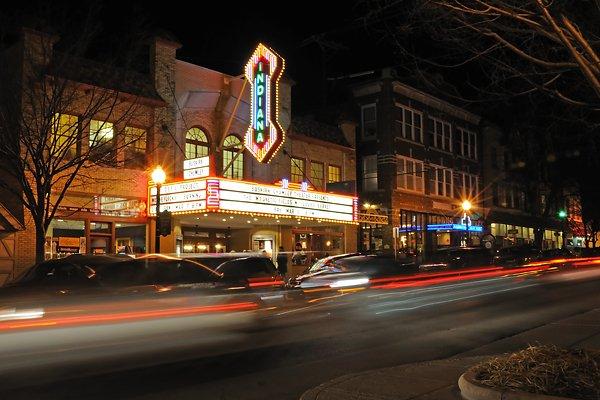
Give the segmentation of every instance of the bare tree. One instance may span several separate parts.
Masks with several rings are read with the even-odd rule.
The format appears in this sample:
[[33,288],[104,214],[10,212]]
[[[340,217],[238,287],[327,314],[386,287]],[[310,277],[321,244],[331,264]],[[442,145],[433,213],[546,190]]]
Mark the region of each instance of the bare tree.
[[[19,42],[3,50],[0,74],[0,158],[4,161],[0,167],[0,186],[17,197],[31,216],[36,232],[36,261],[44,259],[45,234],[70,189],[83,187],[113,178],[100,167],[114,166],[132,157],[145,164],[145,156],[135,149],[145,148],[147,130],[128,128],[131,121],[149,120],[143,115],[146,109],[141,96],[123,91],[118,83],[139,80],[137,74],[113,64],[128,65],[122,58],[108,63],[96,64],[84,58],[98,34],[91,12],[79,25],[77,37],[65,42],[57,36],[27,28],[21,29]],[[125,57],[134,57],[133,51]]]
[[[507,134],[506,144],[512,156],[509,171],[510,178],[521,182],[527,190],[529,211],[545,220],[562,204],[564,188],[573,185],[582,171],[573,167],[573,161],[596,148],[600,102],[600,7],[598,1],[531,0],[368,0],[361,2],[366,26],[380,39],[393,43],[398,52],[399,68],[414,76],[432,91],[470,106],[489,118],[500,123]],[[597,157],[584,157],[591,162],[585,169],[595,170],[598,166]],[[536,240],[541,242],[544,226],[536,232]]]
[[[482,92],[487,100],[496,100],[512,96],[539,92],[571,105],[600,108],[600,23],[600,8],[597,2],[588,1],[546,0],[372,0],[364,2],[367,7],[366,20],[370,26],[382,28],[382,32],[394,41],[401,55],[412,61],[409,66],[425,73],[431,68],[458,69],[469,69],[485,78],[466,80],[473,88]],[[422,46],[421,40],[430,40],[427,46]],[[415,44],[415,37],[420,40]]]

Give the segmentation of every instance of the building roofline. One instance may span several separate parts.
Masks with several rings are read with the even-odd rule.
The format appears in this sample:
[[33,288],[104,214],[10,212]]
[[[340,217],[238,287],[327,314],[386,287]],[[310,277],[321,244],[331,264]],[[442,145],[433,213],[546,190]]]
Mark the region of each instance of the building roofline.
[[479,116],[464,109],[439,98],[396,80],[394,80],[393,82],[394,92],[398,88],[398,92],[408,97],[443,111],[477,125],[479,125],[482,118]]
[[[482,119],[482,117],[444,100],[402,82],[397,79],[393,79],[392,83],[394,91],[414,100],[421,102],[427,105],[445,112],[458,118],[462,119],[475,125],[479,125]],[[352,92],[356,92],[359,89],[374,85],[380,84],[383,78],[378,78],[351,85]]]
[[352,147],[343,145],[325,140],[320,139],[305,135],[301,133],[297,133],[292,130],[287,133],[288,138],[304,141],[321,145],[326,146],[339,148],[341,150],[350,152],[354,152],[356,150]]

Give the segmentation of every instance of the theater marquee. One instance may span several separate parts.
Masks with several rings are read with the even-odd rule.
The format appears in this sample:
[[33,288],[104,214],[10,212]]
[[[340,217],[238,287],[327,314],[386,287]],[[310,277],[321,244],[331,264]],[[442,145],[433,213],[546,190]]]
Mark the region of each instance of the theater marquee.
[[[237,181],[219,178],[205,179],[166,184],[161,187],[161,210],[168,210],[175,214],[189,214],[199,212],[220,212],[272,216],[278,218],[282,217],[344,223],[357,223],[357,197],[320,192],[286,188],[281,186],[261,184],[243,181]],[[149,193],[150,215],[155,215],[156,209],[156,189],[151,186]]]
[[259,44],[245,67],[245,76],[251,87],[251,121],[245,137],[245,146],[259,162],[269,162],[284,140],[284,132],[278,121],[279,107],[279,82],[285,67],[285,62],[283,58],[266,46]]

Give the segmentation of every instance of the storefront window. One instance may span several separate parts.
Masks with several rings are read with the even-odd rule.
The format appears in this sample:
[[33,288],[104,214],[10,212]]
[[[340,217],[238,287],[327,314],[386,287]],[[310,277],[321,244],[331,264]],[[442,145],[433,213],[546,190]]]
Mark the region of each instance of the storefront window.
[[111,232],[111,223],[95,222],[91,222],[90,225],[90,232],[93,233],[103,233],[110,234]]
[[243,179],[244,159],[244,153],[237,154],[242,148],[242,144],[239,138],[234,135],[228,135],[223,142],[223,167],[224,171],[223,176],[232,179]]
[[57,258],[63,257],[71,254],[86,253],[85,228],[85,222],[76,220],[53,219],[51,222],[46,234],[46,238],[45,255],[46,259]]
[[116,247],[116,252],[129,254],[133,253],[138,254],[147,252],[146,243],[146,224],[120,223],[116,223],[115,227]]

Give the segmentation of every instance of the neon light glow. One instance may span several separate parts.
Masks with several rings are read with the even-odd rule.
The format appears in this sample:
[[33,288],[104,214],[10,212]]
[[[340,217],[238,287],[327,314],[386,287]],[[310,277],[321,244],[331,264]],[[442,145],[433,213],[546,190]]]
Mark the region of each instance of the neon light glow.
[[245,67],[245,77],[251,85],[251,121],[245,137],[245,146],[259,162],[269,162],[284,141],[284,132],[278,121],[279,105],[279,82],[285,67],[285,60],[272,50],[260,43]]
[[220,184],[219,180],[208,180],[206,187],[206,196],[207,200],[206,204],[207,208],[215,209],[219,209],[220,197]]

